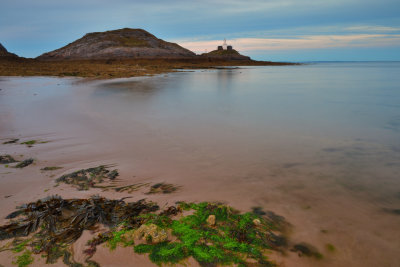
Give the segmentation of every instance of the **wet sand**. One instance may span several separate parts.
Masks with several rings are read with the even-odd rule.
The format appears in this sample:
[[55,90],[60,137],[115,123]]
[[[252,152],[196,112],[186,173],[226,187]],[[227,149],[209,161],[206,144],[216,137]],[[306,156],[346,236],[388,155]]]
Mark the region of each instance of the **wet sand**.
[[[387,211],[400,208],[400,182],[398,178],[400,157],[396,116],[392,116],[381,128],[370,127],[370,121],[361,122],[355,127],[350,127],[353,121],[343,116],[348,110],[321,108],[326,104],[309,98],[299,113],[285,112],[285,105],[296,106],[295,99],[303,100],[304,93],[289,85],[286,97],[278,90],[267,88],[268,98],[259,98],[257,89],[249,88],[245,91],[238,88],[254,80],[257,69],[243,69],[171,74],[154,77],[97,81],[63,78],[0,78],[0,129],[1,143],[10,139],[50,141],[29,147],[21,144],[0,144],[0,154],[9,154],[18,159],[35,158],[35,164],[22,169],[0,167],[0,215],[2,225],[7,221],[3,218],[18,205],[51,195],[58,194],[65,198],[77,197],[82,198],[97,194],[117,199],[131,195],[132,201],[144,198],[156,201],[162,206],[180,201],[216,201],[226,203],[242,211],[248,211],[256,205],[283,216],[292,224],[290,239],[292,243],[305,242],[312,244],[325,256],[322,260],[298,256],[289,250],[286,256],[275,254],[271,256],[284,266],[398,266],[400,246],[400,216]],[[114,164],[120,173],[118,180],[120,185],[166,182],[182,186],[176,193],[147,196],[144,188],[132,194],[125,193],[103,192],[98,188],[80,192],[68,185],[55,186],[55,178],[79,169],[98,166],[102,164]],[[151,262],[145,257],[119,249],[110,253],[106,247],[98,251],[93,259],[106,266],[152,266]],[[307,67],[301,66],[278,70],[264,68],[262,74],[272,76],[278,72],[295,74]],[[11,266],[10,253],[0,253],[0,262],[5,266]],[[257,87],[266,82],[270,85],[279,82],[287,85],[292,82],[273,79],[250,85]],[[45,172],[40,169],[46,166],[62,166],[59,170]],[[333,253],[325,247],[332,243],[336,249]],[[376,113],[376,122],[382,118],[382,113]],[[367,110],[358,109],[355,114],[361,114]],[[33,266],[42,266],[42,262],[36,261]],[[299,121],[303,116],[310,119]]]

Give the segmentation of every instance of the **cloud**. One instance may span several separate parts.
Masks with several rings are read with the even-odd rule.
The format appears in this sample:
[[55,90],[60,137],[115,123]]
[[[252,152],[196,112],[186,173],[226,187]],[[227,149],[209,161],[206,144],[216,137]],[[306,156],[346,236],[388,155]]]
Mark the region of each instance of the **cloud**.
[[386,26],[368,25],[362,25],[358,26],[353,26],[345,28],[346,31],[359,32],[395,32],[399,31],[400,33],[400,27],[390,27]]
[[[291,50],[314,49],[337,48],[375,47],[395,46],[399,46],[400,42],[400,34],[394,34],[390,35],[386,34],[356,34],[352,35],[323,35],[305,36],[293,38],[239,38],[227,41],[239,51],[252,51],[275,50]],[[221,45],[222,41],[216,40],[208,40],[206,41],[177,41],[180,45],[198,53],[214,50],[219,45]]]

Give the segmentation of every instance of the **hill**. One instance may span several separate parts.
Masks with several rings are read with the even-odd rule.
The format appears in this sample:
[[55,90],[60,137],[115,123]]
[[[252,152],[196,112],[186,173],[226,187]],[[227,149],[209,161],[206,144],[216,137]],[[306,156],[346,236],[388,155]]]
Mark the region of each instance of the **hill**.
[[77,40],[61,48],[41,55],[36,59],[47,60],[80,59],[113,59],[136,58],[189,58],[196,55],[189,50],[182,47],[177,44],[168,42],[158,38],[143,29],[136,29],[124,28],[124,29],[102,32],[89,33]]
[[18,58],[18,56],[16,54],[8,52],[6,48],[0,43],[0,58]]
[[239,52],[233,49],[231,50],[214,50],[208,53],[203,53],[201,56],[214,59],[229,60],[251,60],[250,57],[241,55]]

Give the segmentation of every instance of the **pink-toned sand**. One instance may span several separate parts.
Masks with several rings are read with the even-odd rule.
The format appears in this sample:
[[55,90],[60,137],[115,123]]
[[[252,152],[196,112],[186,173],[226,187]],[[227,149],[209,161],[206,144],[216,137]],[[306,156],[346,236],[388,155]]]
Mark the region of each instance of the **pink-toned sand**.
[[[242,211],[248,211],[255,206],[259,206],[283,216],[293,225],[290,236],[291,243],[306,242],[315,245],[324,256],[323,260],[301,257],[289,250],[285,256],[273,252],[271,257],[284,266],[398,266],[400,255],[399,216],[381,211],[384,206],[378,194],[349,191],[340,184],[341,170],[328,162],[324,155],[310,153],[323,142],[329,146],[330,140],[317,140],[299,136],[299,140],[285,145],[269,140],[268,136],[262,136],[245,128],[238,129],[228,126],[220,127],[212,121],[208,124],[194,126],[188,121],[169,118],[168,107],[165,113],[156,114],[145,106],[150,95],[138,94],[114,101],[131,101],[135,106],[128,110],[121,106],[103,99],[96,99],[96,87],[99,82],[85,82],[69,79],[45,79],[39,80],[21,79],[20,83],[3,81],[0,96],[0,142],[19,137],[21,142],[33,139],[50,142],[35,145],[31,148],[21,144],[0,144],[0,154],[9,154],[20,160],[30,157],[35,158],[35,164],[22,169],[7,168],[0,164],[0,223],[6,224],[5,216],[14,210],[16,206],[48,196],[57,194],[65,198],[85,198],[95,194],[117,199],[131,195],[132,201],[144,198],[158,202],[161,206],[173,204],[177,201],[215,201],[224,202]],[[118,183],[125,185],[141,182],[150,183],[166,182],[182,186],[178,192],[170,194],[145,195],[145,188],[131,194],[94,189],[79,191],[67,185],[54,186],[56,177],[79,169],[97,166],[103,164],[114,164],[119,171]],[[134,254],[131,248],[119,248],[111,253],[107,247],[100,247],[93,258],[103,266],[155,266],[145,256]],[[10,267],[14,254],[4,251],[0,256],[0,264]],[[77,258],[89,235],[86,231],[84,235],[74,246]],[[60,166],[64,168],[54,171],[40,171],[44,166]],[[325,248],[328,243],[336,246],[336,251],[330,252]],[[32,266],[43,266],[43,259],[37,258]],[[271,136],[279,135],[284,139],[286,134],[272,132]],[[60,90],[59,94],[52,95],[51,90]],[[193,260],[189,260],[188,265],[197,265]],[[387,170],[377,169],[381,174]],[[342,143],[343,148],[351,144]],[[60,263],[52,266],[64,266]]]

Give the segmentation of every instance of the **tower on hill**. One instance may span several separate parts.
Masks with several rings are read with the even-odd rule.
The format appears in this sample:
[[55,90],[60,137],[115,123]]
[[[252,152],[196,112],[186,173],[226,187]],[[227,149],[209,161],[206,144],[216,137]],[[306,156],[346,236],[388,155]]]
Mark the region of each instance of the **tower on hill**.
[[233,50],[233,47],[231,45],[227,45],[226,39],[225,38],[222,45],[217,47],[217,50]]

